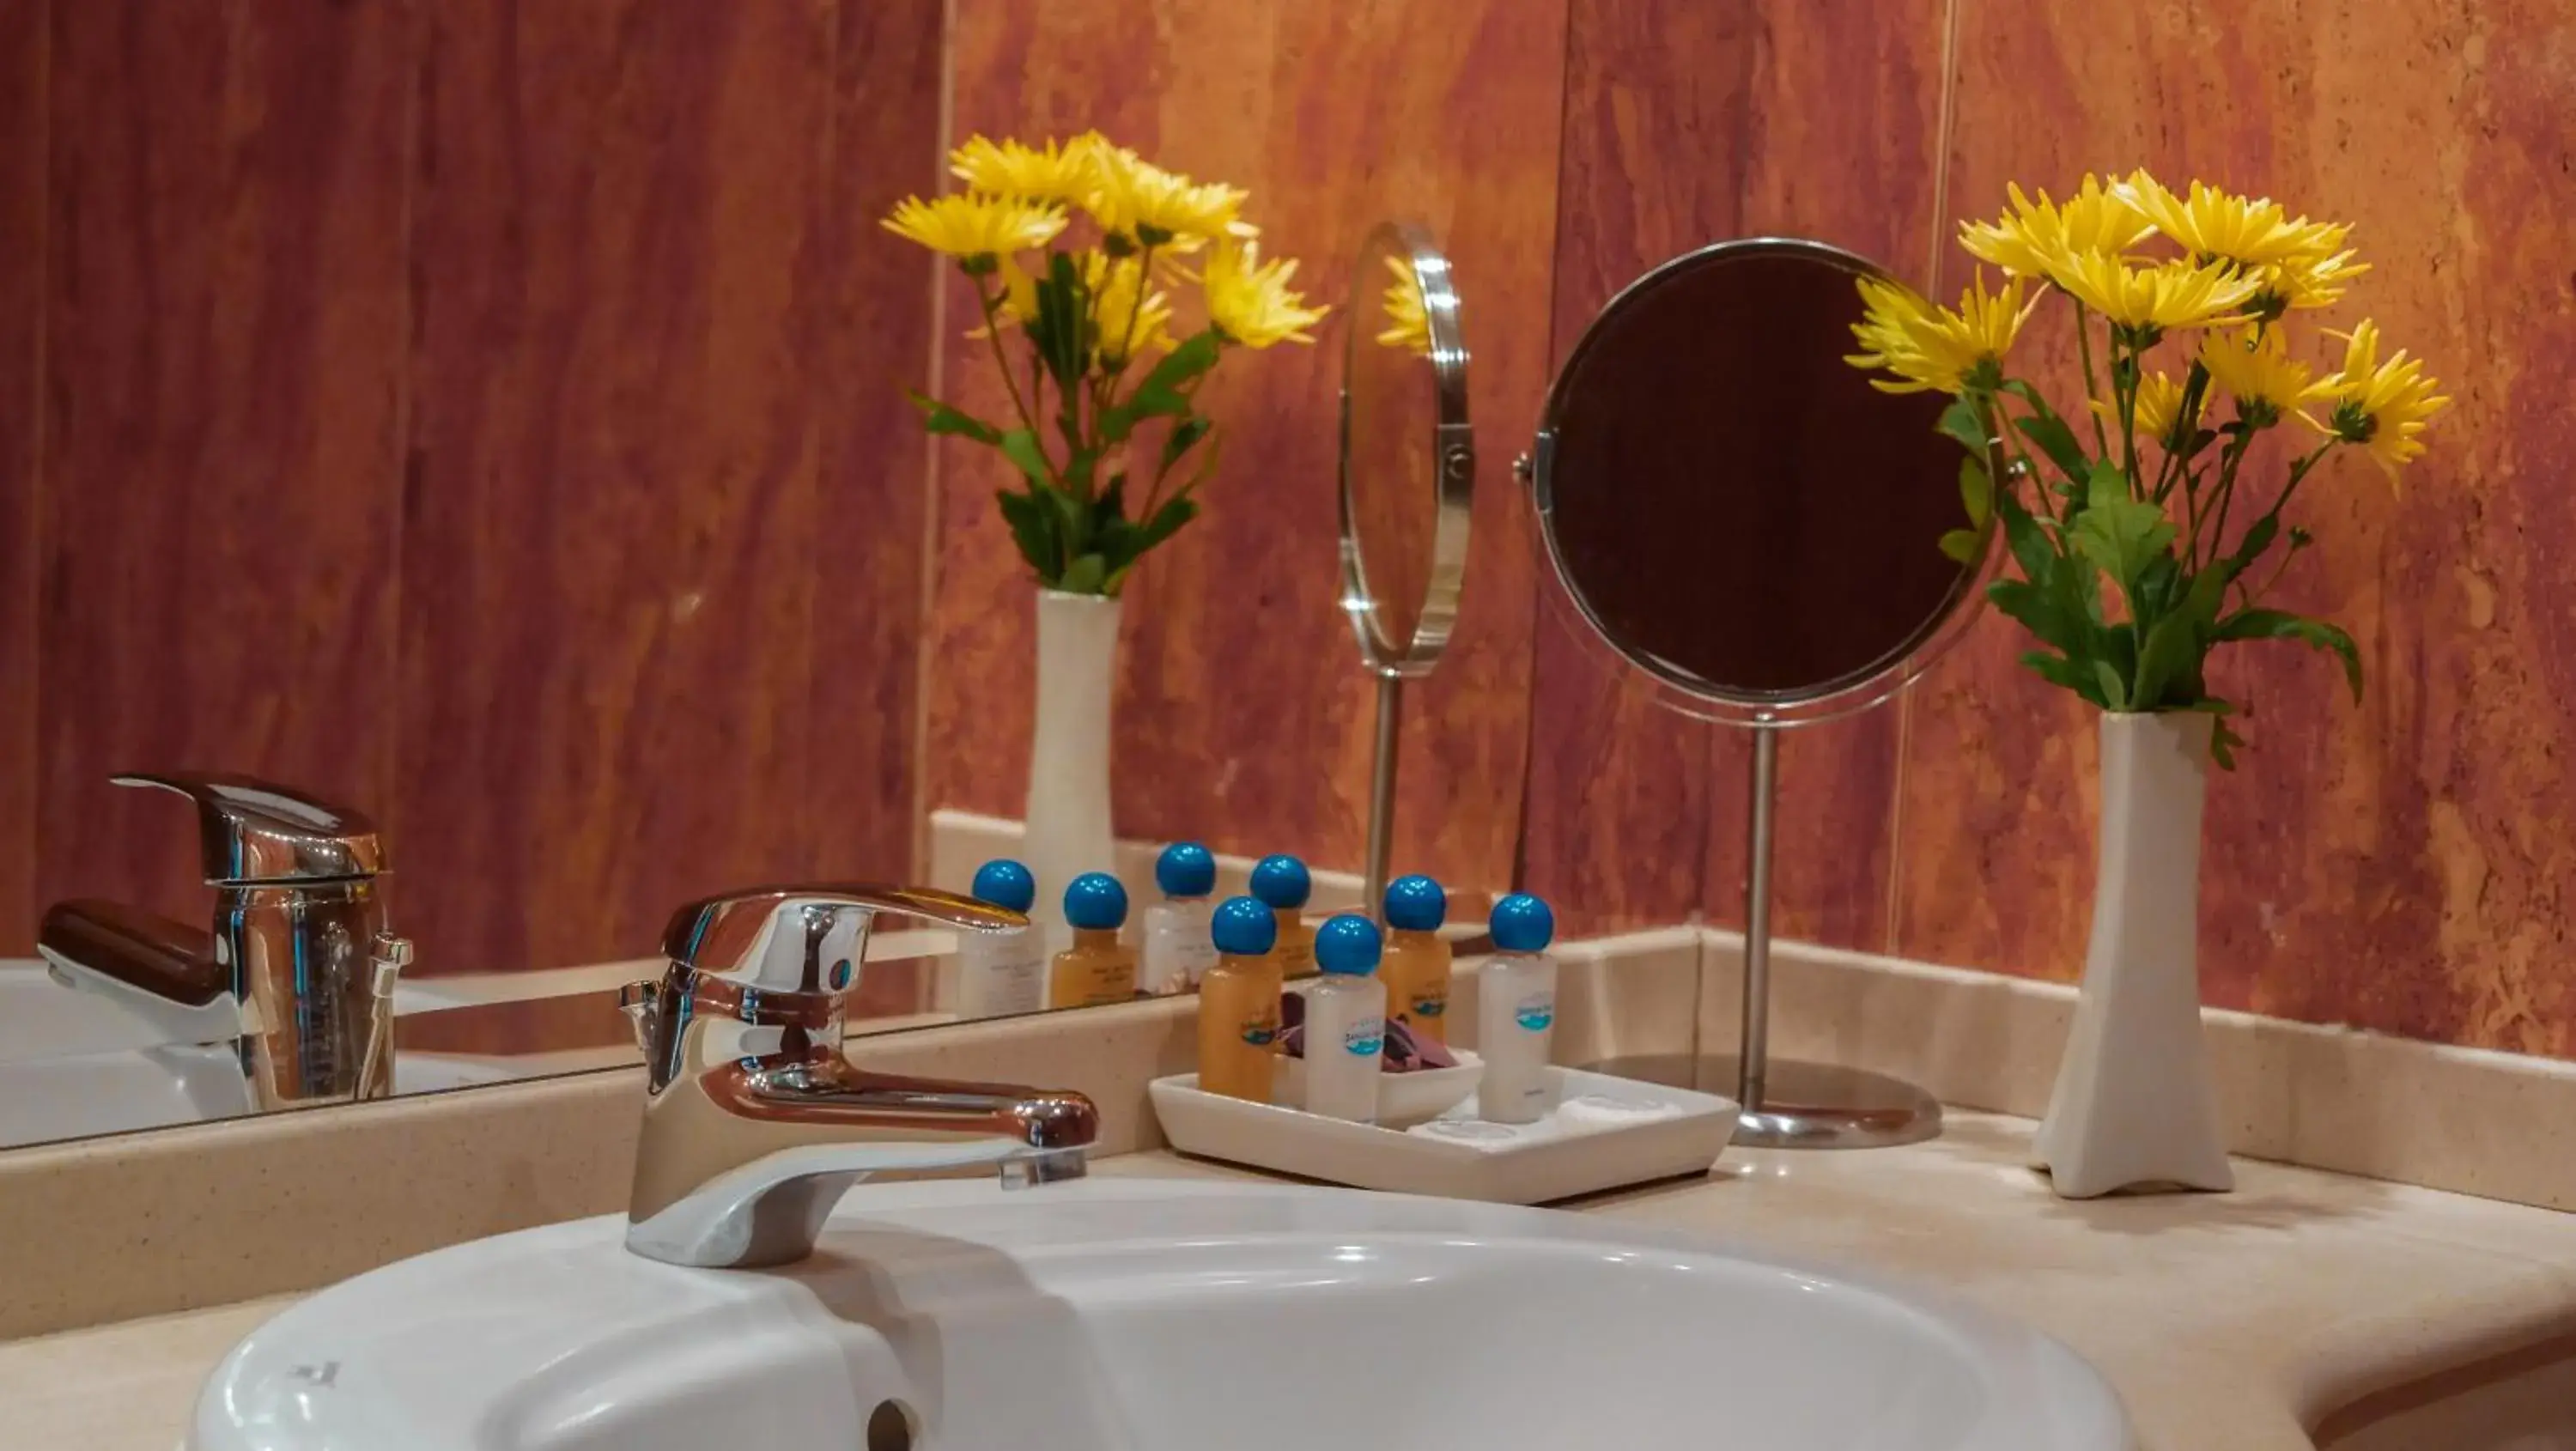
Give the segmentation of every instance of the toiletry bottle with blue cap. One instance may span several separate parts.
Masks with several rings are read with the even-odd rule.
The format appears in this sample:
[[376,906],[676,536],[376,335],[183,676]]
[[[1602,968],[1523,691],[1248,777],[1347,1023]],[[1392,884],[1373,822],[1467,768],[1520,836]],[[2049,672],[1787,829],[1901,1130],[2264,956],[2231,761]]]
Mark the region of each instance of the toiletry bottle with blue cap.
[[1131,1001],[1136,993],[1136,959],[1133,951],[1118,941],[1129,908],[1125,891],[1117,879],[1102,872],[1081,873],[1067,887],[1063,896],[1064,917],[1073,930],[1073,945],[1055,956],[1049,976],[1048,1007],[1055,1008],[1089,1006]]
[[1311,875],[1303,862],[1293,855],[1277,854],[1263,858],[1255,867],[1250,878],[1250,893],[1273,910],[1278,926],[1278,940],[1273,952],[1284,979],[1295,979],[1314,972],[1313,930],[1303,922],[1302,914],[1312,891]]
[[1553,1106],[1548,1070],[1551,1035],[1556,1011],[1557,966],[1546,950],[1553,938],[1553,912],[1535,895],[1515,893],[1496,902],[1489,921],[1494,953],[1479,974],[1478,1046],[1484,1065],[1476,1094],[1481,1118],[1498,1123],[1532,1123],[1545,1116]]
[[[1001,931],[960,933],[955,991],[950,1006],[960,1017],[969,1019],[1038,1011],[1044,1005],[1045,957],[1042,935],[1034,926]],[[980,901],[1025,914],[1035,900],[1035,880],[1026,866],[1012,859],[996,859],[983,864],[973,879],[971,894]]]
[[1237,896],[1219,905],[1212,914],[1211,937],[1219,959],[1201,978],[1198,1019],[1198,1086],[1202,1091],[1265,1104],[1273,1100],[1282,980],[1272,953],[1278,930],[1272,909],[1253,897]]
[[1194,841],[1171,844],[1157,857],[1155,880],[1165,899],[1146,908],[1142,936],[1141,978],[1144,989],[1153,994],[1179,994],[1194,990],[1218,956],[1211,934],[1216,863],[1208,848]]
[[1447,1012],[1453,960],[1451,946],[1437,934],[1446,913],[1446,894],[1436,881],[1425,875],[1407,875],[1387,885],[1382,906],[1388,930],[1379,973],[1387,996],[1386,1015],[1390,1021],[1404,1020],[1416,1037],[1447,1042]]
[[1366,917],[1341,913],[1325,921],[1316,933],[1315,952],[1319,975],[1306,987],[1303,1029],[1304,1109],[1310,1113],[1363,1123],[1375,1123],[1384,1042],[1386,993],[1376,974],[1381,954],[1380,931]]

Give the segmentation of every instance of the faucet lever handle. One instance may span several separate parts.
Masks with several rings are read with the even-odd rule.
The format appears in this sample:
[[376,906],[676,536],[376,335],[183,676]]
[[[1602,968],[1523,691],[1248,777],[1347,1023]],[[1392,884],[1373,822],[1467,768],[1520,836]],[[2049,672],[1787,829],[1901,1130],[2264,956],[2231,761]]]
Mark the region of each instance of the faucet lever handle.
[[664,952],[673,966],[758,991],[839,994],[854,984],[872,919],[880,911],[923,918],[973,930],[999,931],[1028,925],[1021,913],[943,891],[862,883],[822,883],[741,889],[689,903],[676,911],[664,935]]
[[128,772],[110,778],[115,785],[161,788],[189,798],[199,809],[205,880],[212,886],[374,877],[388,869],[376,828],[363,812],[319,799],[302,790],[238,774],[181,772],[159,773]]

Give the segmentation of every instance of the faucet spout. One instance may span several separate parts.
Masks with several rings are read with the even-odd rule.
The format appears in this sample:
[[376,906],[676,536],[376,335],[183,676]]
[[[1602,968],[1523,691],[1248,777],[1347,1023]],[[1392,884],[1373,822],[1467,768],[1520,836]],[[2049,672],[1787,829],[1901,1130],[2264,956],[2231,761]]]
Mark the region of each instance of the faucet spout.
[[809,1255],[832,1208],[848,1187],[867,1179],[913,1179],[997,1172],[1007,1188],[1080,1177],[1097,1131],[1097,1111],[1085,1096],[1009,1085],[952,1082],[868,1073],[819,1043],[802,1051],[702,1063],[647,1101],[626,1245],[651,1259],[699,1267],[750,1268],[789,1263]]

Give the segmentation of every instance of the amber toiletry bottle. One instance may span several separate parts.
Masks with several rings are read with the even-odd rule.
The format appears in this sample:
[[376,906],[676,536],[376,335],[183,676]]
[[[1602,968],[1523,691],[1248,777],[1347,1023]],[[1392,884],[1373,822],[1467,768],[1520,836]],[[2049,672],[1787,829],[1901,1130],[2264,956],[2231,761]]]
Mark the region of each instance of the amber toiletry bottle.
[[1273,951],[1282,979],[1296,979],[1314,973],[1313,929],[1304,923],[1301,916],[1311,894],[1311,875],[1302,861],[1292,855],[1278,854],[1263,858],[1253,869],[1249,884],[1251,894],[1272,910],[1277,924],[1277,942]]
[[1074,931],[1073,946],[1055,955],[1049,972],[1048,1008],[1089,1006],[1130,1001],[1136,996],[1137,972],[1135,952],[1117,941],[1127,913],[1127,895],[1118,880],[1104,873],[1092,872],[1079,875],[1066,888],[1063,901],[1065,918]]
[[1198,1080],[1201,1091],[1262,1103],[1272,1102],[1282,980],[1273,950],[1278,933],[1273,909],[1253,897],[1239,896],[1220,904],[1213,916],[1210,931],[1220,957],[1200,980],[1198,1019]]
[[1387,989],[1386,1018],[1405,1021],[1416,1036],[1447,1042],[1447,1014],[1452,966],[1452,948],[1437,932],[1445,920],[1445,893],[1438,883],[1426,875],[1408,875],[1387,885],[1382,906],[1388,933],[1378,974]]

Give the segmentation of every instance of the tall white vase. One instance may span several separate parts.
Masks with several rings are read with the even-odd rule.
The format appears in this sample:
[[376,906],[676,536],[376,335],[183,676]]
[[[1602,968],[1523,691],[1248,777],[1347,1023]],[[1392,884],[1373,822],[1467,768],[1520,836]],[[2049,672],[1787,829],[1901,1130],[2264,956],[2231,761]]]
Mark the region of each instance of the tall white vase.
[[2100,728],[2101,811],[2096,890],[2089,948],[2074,1025],[2044,1119],[2033,1142],[2033,1163],[2049,1170],[2058,1196],[2084,1199],[2126,1188],[2177,1187],[2222,1191],[2233,1189],[2201,1018],[2195,944],[2201,831],[2214,718],[2204,713],[2105,713]]
[[1070,930],[1063,921],[1062,898],[1067,884],[1081,872],[1116,870],[1110,787],[1111,713],[1121,606],[1116,598],[1040,590],[1036,602],[1037,693],[1021,856],[1035,878],[1037,894],[1030,916],[1045,927],[1050,951],[1070,945]]

